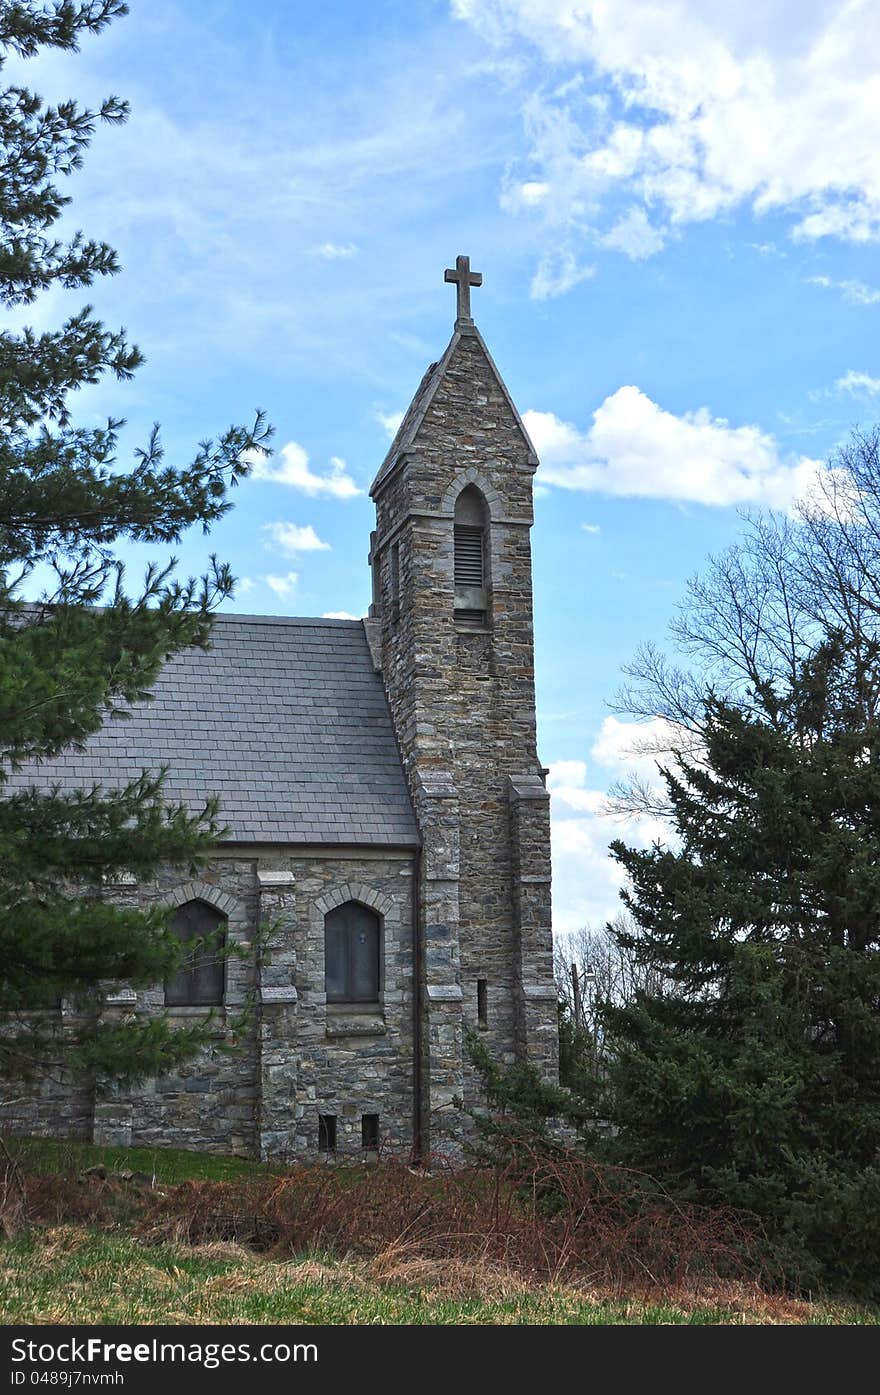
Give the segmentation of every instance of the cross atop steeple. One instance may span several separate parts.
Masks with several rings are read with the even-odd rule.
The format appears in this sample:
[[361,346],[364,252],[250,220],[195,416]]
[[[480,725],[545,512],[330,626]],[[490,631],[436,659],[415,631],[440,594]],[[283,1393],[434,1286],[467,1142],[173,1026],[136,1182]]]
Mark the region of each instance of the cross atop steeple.
[[459,255],[456,259],[455,269],[446,269],[444,273],[444,281],[448,283],[455,283],[457,287],[457,321],[464,321],[468,324],[472,323],[470,301],[470,288],[482,285],[482,273],[470,272],[470,262],[468,256]]

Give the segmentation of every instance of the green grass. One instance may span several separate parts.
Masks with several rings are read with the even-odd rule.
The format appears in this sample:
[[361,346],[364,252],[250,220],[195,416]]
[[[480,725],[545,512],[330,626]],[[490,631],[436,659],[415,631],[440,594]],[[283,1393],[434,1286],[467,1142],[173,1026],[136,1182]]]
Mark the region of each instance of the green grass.
[[162,1148],[102,1147],[83,1142],[37,1138],[11,1138],[7,1136],[5,1141],[10,1153],[26,1171],[42,1175],[79,1173],[90,1167],[102,1164],[110,1171],[130,1170],[156,1177],[157,1182],[171,1185],[188,1180],[234,1181],[245,1178],[263,1176],[274,1170],[253,1160],[221,1155]]
[[[235,1324],[303,1323],[308,1324],[479,1325],[736,1324],[766,1321],[763,1317],[723,1305],[688,1308],[670,1304],[645,1304],[632,1300],[590,1301],[569,1290],[546,1287],[494,1297],[451,1297],[425,1284],[378,1283],[356,1265],[309,1259],[282,1263],[259,1259],[231,1246],[209,1246],[194,1250],[169,1243],[147,1248],[129,1237],[64,1227],[9,1242],[0,1249],[3,1296],[0,1307],[3,1323],[102,1324],[198,1323]],[[847,1322],[876,1323],[877,1318],[859,1309],[814,1308],[809,1321],[819,1324]]]

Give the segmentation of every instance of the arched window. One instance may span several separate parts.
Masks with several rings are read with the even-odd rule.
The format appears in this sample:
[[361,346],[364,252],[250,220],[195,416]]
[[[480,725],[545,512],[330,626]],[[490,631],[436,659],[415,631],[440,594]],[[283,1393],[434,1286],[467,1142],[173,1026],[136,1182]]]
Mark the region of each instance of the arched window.
[[329,912],[325,918],[325,989],[328,1002],[349,1002],[354,1003],[379,1002],[380,917],[359,902],[350,901]]
[[454,516],[454,618],[457,624],[480,629],[487,624],[489,617],[488,562],[487,553],[487,522],[488,512],[482,494],[475,486],[469,485],[460,493],[456,502]]
[[165,982],[165,1002],[167,1006],[207,1006],[221,1004],[224,996],[225,978],[225,960],[222,952],[225,942],[225,917],[213,907],[201,900],[192,900],[177,908],[170,921],[170,928],[183,944],[190,947],[177,973]]

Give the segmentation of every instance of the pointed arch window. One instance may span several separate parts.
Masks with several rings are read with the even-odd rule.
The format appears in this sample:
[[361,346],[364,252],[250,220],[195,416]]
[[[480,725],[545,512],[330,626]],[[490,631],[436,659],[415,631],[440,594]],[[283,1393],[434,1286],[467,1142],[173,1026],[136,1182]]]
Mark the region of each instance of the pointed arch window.
[[379,1001],[379,982],[381,923],[378,915],[361,903],[350,901],[327,913],[325,920],[325,989],[328,1002],[375,1003]]
[[225,957],[223,953],[225,942],[226,918],[212,906],[202,900],[191,900],[177,908],[170,921],[170,928],[185,946],[185,956],[176,974],[165,982],[165,1006],[209,1006],[223,1004],[225,988]]
[[484,498],[476,486],[468,485],[459,495],[456,501],[454,518],[454,618],[457,624],[471,628],[482,628],[488,623],[490,611],[488,579],[487,528],[488,512]]

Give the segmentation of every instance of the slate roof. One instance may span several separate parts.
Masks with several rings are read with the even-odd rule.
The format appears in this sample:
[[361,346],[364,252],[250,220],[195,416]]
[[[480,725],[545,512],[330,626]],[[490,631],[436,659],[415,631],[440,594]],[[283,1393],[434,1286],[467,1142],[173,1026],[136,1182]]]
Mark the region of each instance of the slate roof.
[[67,752],[54,760],[27,765],[4,786],[9,793],[26,786],[78,788],[98,782],[110,789],[168,762],[167,796],[197,809],[212,792],[221,797],[221,817],[235,842],[417,845],[418,836],[382,684],[373,666],[362,621],[228,615],[215,617],[210,651],[190,649],[170,659],[155,685],[153,702],[136,705],[129,720],[109,720],[81,752]]

